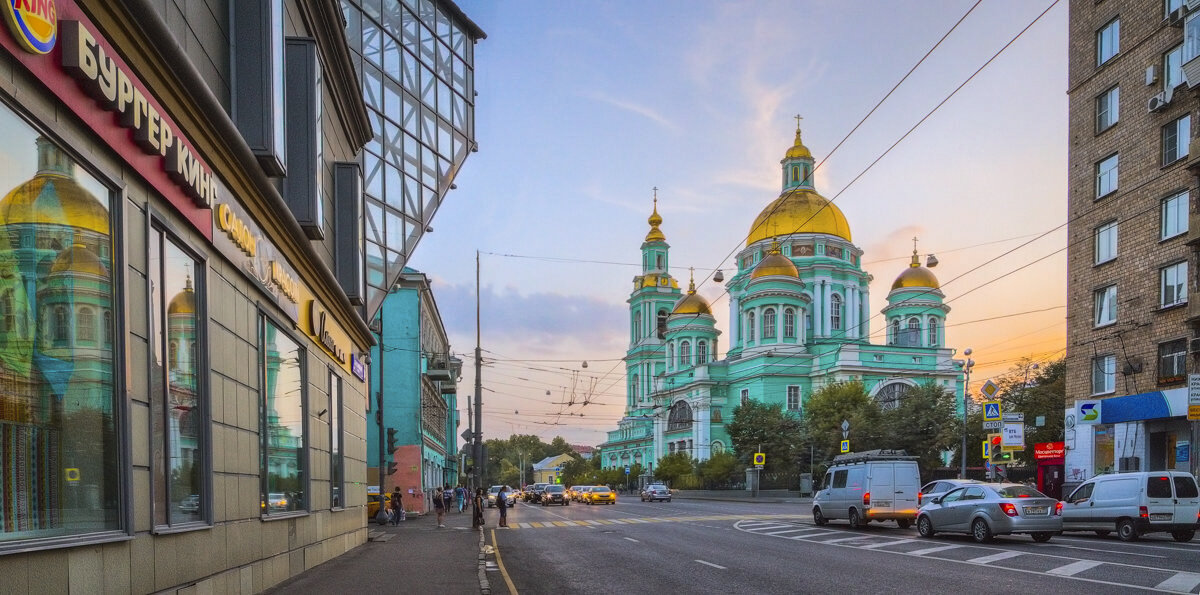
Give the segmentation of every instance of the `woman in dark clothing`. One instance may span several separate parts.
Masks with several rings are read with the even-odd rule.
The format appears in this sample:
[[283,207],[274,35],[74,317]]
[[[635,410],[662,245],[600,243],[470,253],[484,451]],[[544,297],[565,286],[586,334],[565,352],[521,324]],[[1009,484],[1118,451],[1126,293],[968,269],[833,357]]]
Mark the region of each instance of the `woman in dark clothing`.
[[477,489],[472,501],[473,528],[480,529],[484,526],[483,509],[484,505],[483,500],[484,496],[482,487]]
[[502,486],[497,495],[496,502],[499,513],[499,518],[498,527],[507,527],[507,505],[506,501],[507,495],[506,490],[506,486]]

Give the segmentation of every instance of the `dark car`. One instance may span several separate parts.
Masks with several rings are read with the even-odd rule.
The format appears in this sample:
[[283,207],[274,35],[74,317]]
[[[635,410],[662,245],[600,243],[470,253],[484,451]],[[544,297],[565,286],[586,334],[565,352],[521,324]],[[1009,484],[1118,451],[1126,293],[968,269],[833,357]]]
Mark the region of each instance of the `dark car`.
[[537,495],[540,489],[544,488],[548,484],[542,483],[535,483],[526,487],[522,494],[523,500],[527,502],[537,502]]
[[535,484],[531,500],[535,503],[539,503],[544,495],[546,488],[553,484],[544,483]]
[[559,504],[564,506],[568,506],[570,501],[566,494],[565,486],[559,485],[549,485],[544,488],[538,501],[544,506],[551,504]]

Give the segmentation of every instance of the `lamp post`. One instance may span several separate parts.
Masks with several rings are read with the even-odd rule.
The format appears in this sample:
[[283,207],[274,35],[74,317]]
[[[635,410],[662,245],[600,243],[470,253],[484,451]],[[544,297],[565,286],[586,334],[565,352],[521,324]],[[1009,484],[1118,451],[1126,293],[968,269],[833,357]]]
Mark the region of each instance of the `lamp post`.
[[972,353],[972,348],[966,348],[963,353],[969,358],[963,363],[962,369],[965,375],[962,404],[963,404],[962,417],[962,439],[960,460],[961,464],[960,473],[960,479],[966,479],[967,469],[967,402],[969,391],[969,384],[970,372],[975,363],[974,360],[969,357]]

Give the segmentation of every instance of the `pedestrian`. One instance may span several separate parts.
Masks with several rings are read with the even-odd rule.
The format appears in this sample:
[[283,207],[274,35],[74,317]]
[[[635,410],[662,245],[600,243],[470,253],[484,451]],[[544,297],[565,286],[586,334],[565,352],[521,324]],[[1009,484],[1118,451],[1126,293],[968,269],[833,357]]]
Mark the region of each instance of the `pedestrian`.
[[458,513],[462,513],[464,509],[465,505],[466,490],[461,484],[455,488],[455,494]]
[[472,502],[473,528],[482,529],[484,525],[484,516],[483,512],[484,502],[484,493],[482,488],[477,488]]
[[499,513],[499,522],[497,526],[507,528],[507,505],[506,500],[507,496],[506,492],[507,486],[501,486],[500,490],[497,494],[496,502]]
[[397,525],[403,518],[402,494],[399,487],[395,487],[389,503],[390,509],[390,521],[393,526]]
[[446,507],[446,501],[443,490],[436,487],[432,495],[433,504],[436,514],[438,528],[445,528],[444,519]]

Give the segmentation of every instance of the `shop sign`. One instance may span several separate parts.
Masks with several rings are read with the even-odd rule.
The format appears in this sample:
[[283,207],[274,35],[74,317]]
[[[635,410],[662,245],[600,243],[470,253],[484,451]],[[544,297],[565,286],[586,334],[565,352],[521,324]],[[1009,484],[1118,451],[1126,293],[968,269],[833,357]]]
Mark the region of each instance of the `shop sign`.
[[1188,374],[1188,410],[1187,419],[1194,421],[1200,420],[1200,374]]
[[3,9],[5,19],[14,37],[25,51],[35,54],[47,55],[54,47],[57,39],[58,25],[57,6],[55,0],[5,0]]
[[366,377],[366,372],[364,363],[358,354],[351,353],[351,372],[361,380],[365,381]]
[[299,304],[302,298],[302,289],[297,272],[284,260],[276,247],[266,240],[265,235],[237,202],[218,202],[212,211],[217,232],[214,236],[213,245],[244,274],[256,283],[260,289],[269,294],[284,312],[295,322],[299,322]]
[[1082,425],[1088,424],[1093,425],[1101,423],[1102,400],[1080,400],[1076,402],[1076,423]]
[[354,345],[350,337],[335,321],[332,315],[312,295],[305,293],[306,304],[300,311],[299,325],[303,332],[335,360],[342,369],[353,374],[361,380],[365,380],[365,368],[363,364],[353,352]]
[[1190,460],[1190,441],[1177,441],[1175,447],[1175,463],[1188,463]]
[[1047,443],[1036,443],[1034,451],[1035,459],[1041,460],[1046,459],[1061,458],[1065,456],[1065,442],[1049,442]]

